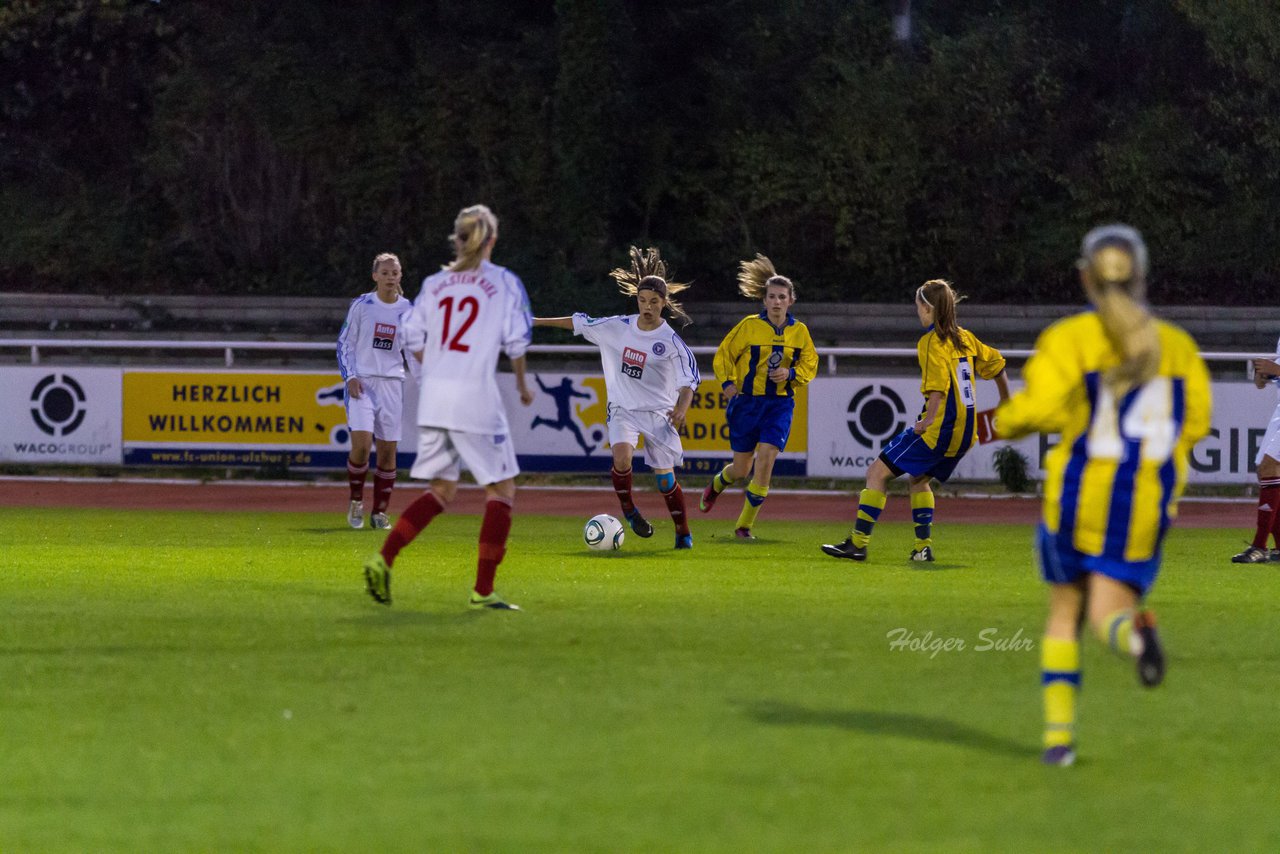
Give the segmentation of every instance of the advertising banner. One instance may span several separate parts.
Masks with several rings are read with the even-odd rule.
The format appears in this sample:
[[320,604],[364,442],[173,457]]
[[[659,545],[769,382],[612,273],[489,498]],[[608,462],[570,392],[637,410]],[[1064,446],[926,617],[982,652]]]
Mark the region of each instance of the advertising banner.
[[123,425],[124,463],[134,465],[293,467],[307,468],[345,466],[349,442],[341,377],[335,372],[173,371],[129,370],[123,374]]
[[[924,406],[918,380],[902,378],[819,378],[810,384],[808,470],[810,475],[862,479],[882,448],[894,435],[913,424]],[[1258,390],[1249,382],[1223,382],[1213,383],[1214,410],[1213,427],[1209,436],[1198,444],[1191,456],[1187,480],[1192,483],[1239,483],[1253,481],[1256,470],[1254,460],[1277,400],[1273,389]],[[1056,441],[1056,437],[1030,436],[1011,443],[992,439],[990,422],[999,398],[994,382],[980,381],[976,383],[979,418],[977,442],[957,466],[952,480],[997,481],[993,460],[995,451],[1010,443],[1028,457],[1031,477],[1043,477],[1043,457]]]
[[0,461],[33,464],[63,463],[117,465],[122,462],[121,423],[121,370],[117,368],[70,368],[34,366],[4,367],[0,372],[0,394],[5,403],[0,409]]
[[[530,407],[521,406],[512,376],[504,374],[499,378],[521,467],[526,471],[607,471],[611,458],[606,429],[607,407],[604,378],[599,375],[547,373],[530,374],[529,385],[536,398]],[[683,471],[712,474],[732,457],[724,415],[725,402],[718,383],[713,379],[703,381],[694,396],[681,437],[685,455]],[[798,391],[790,441],[774,467],[779,475],[804,475],[808,437],[806,388]]]

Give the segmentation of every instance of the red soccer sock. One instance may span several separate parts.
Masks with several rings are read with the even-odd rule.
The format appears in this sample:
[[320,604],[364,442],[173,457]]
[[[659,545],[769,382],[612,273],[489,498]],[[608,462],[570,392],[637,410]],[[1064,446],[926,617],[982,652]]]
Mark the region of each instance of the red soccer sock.
[[1280,509],[1278,509],[1274,512],[1271,532],[1275,546],[1275,548],[1280,549]]
[[401,515],[389,534],[380,552],[388,566],[392,565],[398,553],[416,537],[434,517],[443,512],[445,508],[433,492],[428,491],[410,504]]
[[347,466],[348,482],[350,490],[350,500],[355,501],[362,501],[364,486],[369,466],[367,461],[363,465],[357,466],[348,457]]
[[1260,481],[1260,486],[1256,532],[1252,544],[1253,548],[1266,549],[1268,538],[1271,534],[1276,524],[1277,516],[1277,508],[1280,508],[1280,480]]
[[485,511],[479,535],[479,553],[476,578],[475,591],[479,596],[487,596],[493,592],[497,568],[505,555],[506,545],[512,522],[512,505],[506,499],[492,498],[486,502]]
[[632,469],[620,473],[616,468],[612,468],[611,475],[614,489],[618,497],[624,515],[629,514],[634,511],[635,507],[632,497]]
[[677,482],[671,491],[662,494],[675,524],[677,534],[681,536],[688,535],[690,531],[688,526],[685,502],[682,489]]
[[373,513],[385,513],[388,506],[391,494],[396,481],[396,469],[388,470],[376,468],[373,492]]

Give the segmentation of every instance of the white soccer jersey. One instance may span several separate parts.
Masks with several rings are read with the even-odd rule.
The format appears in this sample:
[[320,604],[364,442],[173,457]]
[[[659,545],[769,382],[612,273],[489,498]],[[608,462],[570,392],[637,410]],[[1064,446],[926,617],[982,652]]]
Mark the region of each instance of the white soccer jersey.
[[532,321],[527,295],[521,280],[509,269],[484,261],[476,270],[455,272],[444,270],[426,278],[406,322],[406,346],[410,352],[423,351],[418,425],[502,436],[510,432],[495,373],[500,350],[513,359],[524,355],[531,341]]
[[404,379],[404,321],[413,305],[403,297],[397,297],[393,303],[384,303],[374,290],[353,300],[338,337],[337,350],[338,365],[344,381],[356,377],[377,377]]
[[680,389],[686,387],[696,390],[701,379],[694,354],[676,332],[664,321],[655,330],[643,331],[637,327],[638,315],[592,318],[582,313],[573,315],[573,331],[600,347],[609,404],[633,411],[666,412],[674,407]]

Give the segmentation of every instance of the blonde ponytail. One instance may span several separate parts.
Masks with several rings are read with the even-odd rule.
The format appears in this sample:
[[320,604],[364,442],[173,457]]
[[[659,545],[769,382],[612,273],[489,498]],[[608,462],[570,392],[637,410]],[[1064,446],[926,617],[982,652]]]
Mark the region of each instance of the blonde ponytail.
[[453,232],[449,237],[455,253],[455,260],[443,268],[450,271],[465,271],[477,269],[483,260],[485,247],[496,237],[498,226],[498,219],[486,205],[475,205],[463,209],[456,218]]
[[795,298],[795,287],[790,279],[777,273],[770,259],[758,252],[753,260],[740,262],[739,271],[737,278],[739,294],[754,300],[763,300],[769,286],[780,286],[788,288],[793,299]]
[[1087,294],[1093,302],[1109,342],[1120,356],[1121,363],[1106,373],[1104,380],[1116,399],[1149,380],[1159,371],[1161,352],[1157,325],[1144,301],[1147,269],[1147,249],[1138,231],[1123,225],[1111,225],[1094,229],[1087,234],[1082,245],[1082,257],[1079,265]]

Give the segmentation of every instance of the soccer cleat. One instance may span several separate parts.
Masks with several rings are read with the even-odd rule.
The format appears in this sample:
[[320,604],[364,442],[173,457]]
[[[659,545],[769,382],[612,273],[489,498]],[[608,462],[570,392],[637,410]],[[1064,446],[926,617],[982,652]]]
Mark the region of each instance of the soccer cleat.
[[1269,562],[1280,562],[1280,548],[1275,549],[1270,549],[1268,553],[1268,558]]
[[638,509],[634,509],[625,515],[625,517],[629,523],[631,528],[636,535],[642,538],[648,538],[652,536],[654,532],[652,525],[641,515]]
[[734,533],[737,539],[748,541],[754,541],[757,539],[751,532],[750,528],[744,527],[737,527]]
[[468,604],[471,609],[482,609],[504,611],[519,611],[522,609],[517,605],[507,602],[500,598],[496,592],[492,592],[486,596],[481,596],[472,590]]
[[929,562],[934,562],[934,556],[930,546],[926,546],[920,549],[913,549],[910,556],[910,561]]
[[867,546],[854,546],[851,537],[838,544],[823,544],[820,549],[826,554],[833,557],[850,559],[857,561],[865,561],[867,556]]
[[693,549],[693,540],[691,534],[677,534],[676,536],[674,548],[678,550],[681,549]]
[[364,508],[362,501],[351,500],[347,516],[347,521],[350,527],[354,529],[361,529],[364,524],[364,520],[363,516]]
[[1236,563],[1249,564],[1270,562],[1268,550],[1251,546],[1244,551],[1232,557],[1231,562]]
[[388,516],[386,513],[376,512],[370,515],[370,526],[374,529],[390,529],[392,525]]
[[1076,756],[1075,750],[1073,745],[1057,745],[1052,747],[1047,748],[1042,755],[1042,763],[1051,766],[1065,767],[1070,766],[1074,763]]
[[709,483],[702,492],[699,504],[699,508],[701,512],[706,513],[712,509],[719,495],[713,488],[713,483]]
[[1142,640],[1142,648],[1137,658],[1137,670],[1140,681],[1145,687],[1155,687],[1163,681],[1165,670],[1165,660],[1156,630],[1155,614],[1147,609],[1134,614],[1134,629]]
[[391,605],[391,569],[380,554],[375,554],[364,563],[364,572],[368,593],[377,602],[387,605]]

